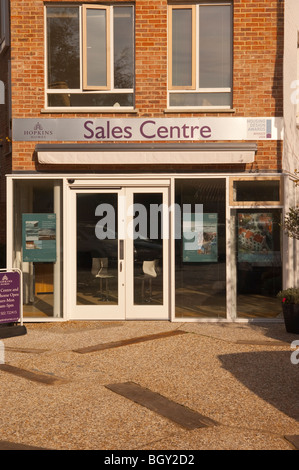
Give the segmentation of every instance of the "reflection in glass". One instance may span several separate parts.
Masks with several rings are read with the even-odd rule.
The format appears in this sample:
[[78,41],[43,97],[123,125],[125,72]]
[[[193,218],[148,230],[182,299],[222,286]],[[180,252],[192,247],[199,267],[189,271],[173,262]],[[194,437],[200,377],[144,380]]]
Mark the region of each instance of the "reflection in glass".
[[68,89],[76,89],[80,88],[80,57],[79,34],[79,12],[78,8],[70,7],[59,8],[53,7],[47,7],[47,42],[48,64],[48,88],[57,89],[65,88]]
[[280,201],[280,180],[265,180],[260,181],[234,181],[234,201]]
[[192,9],[173,9],[172,12],[172,86],[192,86]]
[[55,107],[121,107],[125,106],[132,107],[133,105],[133,93],[104,93],[86,93],[82,94],[78,93],[62,94],[48,94],[48,106]]
[[207,93],[203,92],[197,93],[190,92],[192,93],[170,93],[169,98],[170,106],[186,106],[190,107],[195,106],[207,107],[214,106],[222,106],[231,107],[231,93]]
[[281,310],[281,303],[276,297],[282,286],[281,236],[280,224],[281,222],[281,210],[266,210],[258,209],[254,210],[236,210],[236,248],[237,274],[237,316],[243,318],[261,317],[263,318],[280,316]]
[[[181,208],[180,217],[176,222],[177,226],[181,228],[181,236],[176,240],[175,255],[175,289],[176,317],[198,318],[211,317],[217,318],[226,316],[226,245],[225,222],[225,179],[183,179],[176,181],[176,187],[175,191],[176,203]],[[202,204],[203,215],[201,220],[197,215],[198,207]]]
[[86,43],[87,52],[86,50],[87,62],[87,86],[91,87],[93,86],[98,87],[103,86],[107,86],[107,42],[106,19],[106,10],[94,9],[88,8],[86,11]]
[[22,236],[23,229],[22,218],[22,213],[33,214],[55,214],[62,201],[58,202],[61,196],[61,189],[59,180],[29,180],[18,180],[14,181],[14,224],[13,247],[14,267],[21,269],[23,274],[23,312],[24,318],[49,318],[54,317],[58,318],[62,316],[62,299],[63,291],[62,280],[60,275],[62,271],[62,261],[59,255],[63,251],[63,247],[59,242],[61,230],[62,231],[60,217],[56,217],[56,230],[57,256],[56,262],[22,262],[23,243]]
[[162,194],[152,193],[135,193],[134,196],[134,305],[163,305],[163,250],[162,227]]
[[117,225],[117,194],[110,193],[106,194],[77,194],[77,305],[97,305],[118,304],[118,243],[117,234],[118,230]]
[[114,84],[114,88],[121,88],[126,89],[133,88],[133,78],[134,74],[133,69],[133,7],[118,7],[114,6]]

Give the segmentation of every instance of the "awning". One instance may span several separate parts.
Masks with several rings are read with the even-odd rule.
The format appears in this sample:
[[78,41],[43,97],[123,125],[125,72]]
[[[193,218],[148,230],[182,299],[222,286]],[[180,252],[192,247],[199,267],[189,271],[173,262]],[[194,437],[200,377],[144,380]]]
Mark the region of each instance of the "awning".
[[253,143],[226,144],[212,143],[205,144],[167,144],[163,145],[155,144],[149,145],[135,144],[101,144],[77,144],[72,145],[66,144],[40,144],[36,146],[36,150],[38,157],[38,162],[42,164],[59,165],[84,165],[88,164],[101,165],[110,165],[151,164],[155,165],[166,164],[242,164],[254,162],[257,145]]

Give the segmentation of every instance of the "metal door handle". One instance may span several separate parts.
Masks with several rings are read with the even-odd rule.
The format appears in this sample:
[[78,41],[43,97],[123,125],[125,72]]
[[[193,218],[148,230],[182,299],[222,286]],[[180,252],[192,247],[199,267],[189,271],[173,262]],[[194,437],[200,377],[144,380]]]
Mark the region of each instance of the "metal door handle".
[[119,240],[119,258],[120,260],[124,260],[124,240]]

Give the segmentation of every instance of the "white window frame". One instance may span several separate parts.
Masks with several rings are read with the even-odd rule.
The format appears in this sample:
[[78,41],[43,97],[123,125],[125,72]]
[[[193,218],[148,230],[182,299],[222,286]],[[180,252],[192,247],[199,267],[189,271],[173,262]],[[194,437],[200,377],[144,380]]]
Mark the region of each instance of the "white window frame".
[[[100,110],[102,112],[121,112],[134,111],[134,106],[120,106],[104,107],[100,106],[64,107],[60,107],[48,106],[48,96],[51,94],[78,94],[82,95],[93,94],[125,94],[132,93],[134,98],[135,91],[134,88],[126,89],[113,88],[114,78],[114,72],[113,55],[114,51],[113,30],[113,11],[114,5],[107,6],[100,4],[83,4],[73,5],[75,4],[65,5],[53,3],[44,6],[44,33],[45,55],[45,93],[44,112],[69,112],[73,113],[78,112],[96,112]],[[79,33],[80,61],[80,88],[76,89],[54,89],[48,87],[48,65],[47,42],[47,7],[52,7],[66,6],[79,9]],[[110,11],[107,16],[109,36],[107,45],[109,57],[108,62],[109,69],[107,70],[108,86],[104,88],[102,87],[93,87],[92,89],[86,86],[84,82],[84,46],[85,40],[84,35],[83,16],[83,8],[85,11],[89,8],[101,8]],[[116,4],[117,7],[131,7],[134,9],[134,4]]]
[[0,53],[10,46],[10,30],[9,26],[10,26],[9,4],[9,0],[0,0],[0,9],[1,13],[0,20],[1,24],[0,25]]
[[[185,109],[198,110],[206,109],[204,110],[228,110],[232,109],[232,98],[231,101],[231,105],[227,106],[170,106],[170,94],[181,93],[187,94],[190,93],[230,93],[232,96],[232,86],[227,88],[200,88],[199,83],[199,56],[198,52],[199,48],[199,10],[200,6],[209,5],[217,7],[218,6],[230,6],[232,11],[232,2],[218,2],[216,3],[207,1],[203,3],[179,4],[172,4],[168,5],[168,81],[167,104],[167,109],[172,110],[176,109],[183,110]],[[172,44],[172,9],[188,9],[192,10],[192,28],[195,28],[192,34],[192,86],[187,87],[179,86],[181,87],[172,86],[171,82],[172,76],[171,64],[172,60],[171,48]]]
[[[112,85],[111,74],[112,70],[111,59],[111,46],[110,42],[111,38],[111,23],[110,16],[111,10],[109,6],[97,5],[83,5],[82,7],[83,19],[82,23],[83,37],[83,49],[82,53],[83,73],[83,90],[105,90],[107,91],[113,89]],[[106,79],[107,85],[103,86],[92,86],[88,85],[87,80],[87,24],[86,26],[87,18],[87,10],[96,10],[105,11],[106,15]]]

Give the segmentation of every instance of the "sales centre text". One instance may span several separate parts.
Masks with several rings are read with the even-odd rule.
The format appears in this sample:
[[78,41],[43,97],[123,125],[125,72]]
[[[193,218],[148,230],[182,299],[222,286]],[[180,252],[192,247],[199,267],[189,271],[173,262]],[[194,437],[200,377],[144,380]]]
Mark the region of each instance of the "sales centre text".
[[[170,126],[157,126],[156,121],[152,120],[145,120],[139,127],[139,131],[142,138],[152,140],[157,138],[162,139],[197,139],[197,131],[203,140],[211,138],[211,128],[208,126],[203,126],[189,125],[185,124],[181,126],[174,125]],[[133,138],[134,132],[131,126],[112,126],[110,121],[106,121],[105,126],[99,126],[95,127],[93,121],[86,121],[83,126],[87,132],[84,134],[84,138],[89,139],[95,139],[99,140],[112,138],[117,139],[129,139]]]

